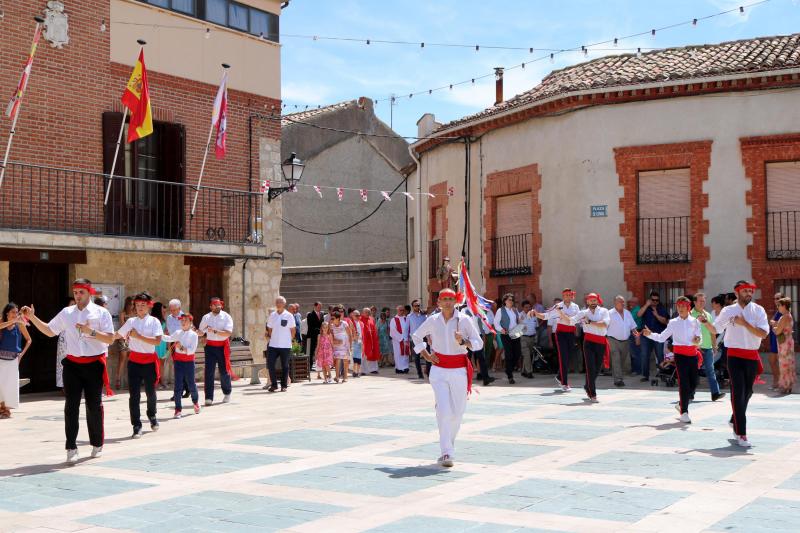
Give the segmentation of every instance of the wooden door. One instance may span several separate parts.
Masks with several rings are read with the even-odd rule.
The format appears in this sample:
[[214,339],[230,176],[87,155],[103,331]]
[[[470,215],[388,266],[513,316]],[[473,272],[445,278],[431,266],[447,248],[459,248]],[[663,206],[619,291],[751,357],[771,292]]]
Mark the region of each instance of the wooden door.
[[[527,289],[524,284],[514,284],[512,285],[503,285],[499,287],[499,293],[497,296],[498,299],[502,298],[505,294],[510,293],[514,295],[515,301],[515,305],[519,308],[521,308],[521,303],[525,297],[525,294]],[[498,305],[502,305],[501,301]]]
[[195,325],[198,325],[203,316],[209,312],[209,302],[210,298],[216,296],[224,299],[223,294],[223,281],[224,267],[221,262],[213,259],[209,259],[208,264],[190,264],[190,309],[191,313],[195,318]]
[[[33,303],[37,316],[47,322],[58,313],[64,306],[68,297],[68,264],[11,262],[9,269],[9,299],[21,307]],[[55,390],[55,377],[57,337],[49,337],[42,334],[31,325],[28,329],[32,338],[32,346],[22,360],[20,367],[20,377],[30,378],[32,382],[20,391],[25,393]]]

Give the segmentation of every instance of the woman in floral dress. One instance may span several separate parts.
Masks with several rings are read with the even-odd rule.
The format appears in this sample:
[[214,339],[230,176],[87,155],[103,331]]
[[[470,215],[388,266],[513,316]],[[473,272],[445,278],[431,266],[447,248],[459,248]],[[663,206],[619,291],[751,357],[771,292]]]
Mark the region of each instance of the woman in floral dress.
[[791,299],[785,297],[778,300],[777,304],[778,310],[782,316],[778,321],[772,321],[771,325],[777,338],[778,346],[778,364],[780,369],[780,373],[778,383],[778,390],[783,394],[790,394],[796,381],[797,372],[796,367],[793,333],[793,317],[791,313]]

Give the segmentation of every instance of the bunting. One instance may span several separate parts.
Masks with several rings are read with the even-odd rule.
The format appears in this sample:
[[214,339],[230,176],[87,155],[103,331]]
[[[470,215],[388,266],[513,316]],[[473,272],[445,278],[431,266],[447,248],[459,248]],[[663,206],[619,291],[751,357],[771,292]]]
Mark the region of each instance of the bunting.
[[362,200],[362,201],[367,202],[368,200],[368,195],[366,190],[364,189],[359,189],[359,193]]
[[269,191],[270,181],[268,180],[263,180],[262,182],[261,180],[261,185],[260,192],[262,193],[266,193]]
[[313,187],[315,191],[319,196],[321,198],[323,198],[323,195],[321,190],[319,186],[314,185]]
[[383,198],[387,201],[391,201],[391,197],[390,196],[386,191],[381,191],[381,194]]
[[343,188],[339,187],[338,189],[337,187],[337,196],[339,201],[342,201],[343,199],[344,193]]

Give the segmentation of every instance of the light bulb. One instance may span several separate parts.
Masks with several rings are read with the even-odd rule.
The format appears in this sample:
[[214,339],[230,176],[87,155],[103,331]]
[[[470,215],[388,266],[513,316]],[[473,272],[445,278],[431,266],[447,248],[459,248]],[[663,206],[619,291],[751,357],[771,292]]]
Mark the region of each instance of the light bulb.
[[637,49],[636,55],[638,57],[636,58],[641,57],[641,48],[640,47],[638,48]]
[[582,49],[584,57],[588,57],[588,49],[584,46],[582,46]]
[[698,19],[696,18],[694,18],[692,22],[692,26],[695,27],[697,26]]
[[744,16],[745,14],[745,10],[743,6],[740,6],[739,8],[739,12],[741,16]]
[[554,63],[554,53],[550,53],[550,63]]
[[654,29],[652,29],[651,32],[651,36],[654,40],[656,35],[656,30]]
[[614,38],[613,42],[613,46],[616,48],[618,45],[618,38]]
[[205,36],[204,34],[205,39],[209,39],[210,37],[210,28],[206,28]]

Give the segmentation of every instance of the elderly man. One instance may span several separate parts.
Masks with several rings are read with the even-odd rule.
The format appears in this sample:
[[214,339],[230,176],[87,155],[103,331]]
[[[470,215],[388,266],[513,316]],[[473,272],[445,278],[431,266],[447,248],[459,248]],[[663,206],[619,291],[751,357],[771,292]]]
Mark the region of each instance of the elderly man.
[[612,374],[615,387],[625,387],[624,378],[625,368],[631,361],[629,350],[630,344],[630,339],[638,337],[639,333],[631,312],[625,308],[625,298],[621,295],[617,295],[614,300],[614,307],[609,311],[610,321],[607,331],[607,336],[610,347],[610,358]]
[[271,313],[266,324],[266,338],[268,342],[267,355],[267,362],[270,381],[269,392],[275,392],[278,380],[276,370],[276,362],[280,357],[281,365],[281,392],[286,392],[288,388],[289,364],[289,357],[292,345],[292,341],[296,334],[296,323],[294,315],[286,309],[286,299],[282,296],[278,296],[275,301],[276,310]]

